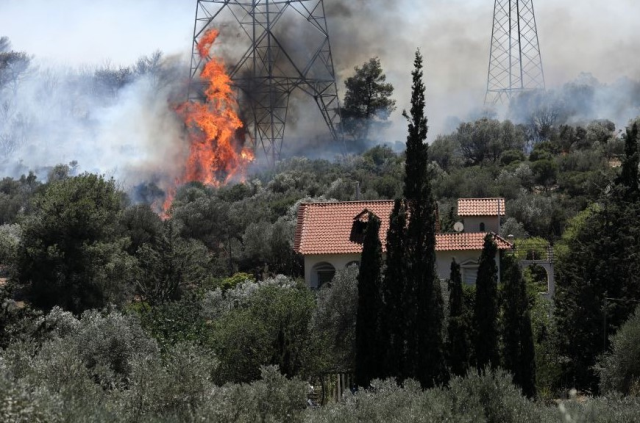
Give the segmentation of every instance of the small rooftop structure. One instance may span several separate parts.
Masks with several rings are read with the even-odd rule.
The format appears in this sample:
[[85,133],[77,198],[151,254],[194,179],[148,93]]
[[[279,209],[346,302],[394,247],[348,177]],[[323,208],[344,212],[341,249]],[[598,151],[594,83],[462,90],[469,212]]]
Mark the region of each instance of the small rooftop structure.
[[462,217],[471,216],[506,216],[505,202],[505,198],[460,198],[458,201],[458,209],[457,214]]

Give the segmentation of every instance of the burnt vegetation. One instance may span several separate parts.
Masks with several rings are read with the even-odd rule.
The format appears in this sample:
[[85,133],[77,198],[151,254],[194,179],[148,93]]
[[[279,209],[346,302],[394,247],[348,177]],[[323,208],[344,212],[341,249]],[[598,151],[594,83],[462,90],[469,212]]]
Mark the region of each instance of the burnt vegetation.
[[[216,188],[195,182],[179,187],[167,219],[162,220],[150,206],[163,194],[153,183],[137,187],[137,194],[124,192],[115,179],[80,171],[82,163],[73,162],[34,172],[13,164],[10,153],[21,142],[20,115],[0,121],[0,168],[17,170],[24,175],[0,179],[0,421],[220,421],[332,421],[339,415],[346,421],[460,421],[635,421],[640,409],[639,305],[640,197],[638,178],[638,121],[619,129],[612,121],[588,119],[595,107],[592,86],[572,84],[554,92],[528,94],[514,101],[507,120],[485,117],[461,123],[451,133],[436,136],[428,146],[421,56],[417,54],[406,154],[383,143],[358,154],[342,155],[333,160],[286,159],[240,183]],[[450,280],[440,285],[433,268],[435,227],[452,232],[457,197],[504,197],[507,202],[502,234],[513,234],[517,244],[533,237],[551,243],[556,250],[557,292],[553,303],[539,295],[537,270],[523,272],[512,257],[497,274],[491,238],[486,240],[476,287],[463,284],[458,263],[452,263]],[[352,267],[336,273],[332,282],[315,292],[304,285],[302,259],[292,251],[298,206],[302,201],[356,200],[356,183],[362,199],[396,199],[384,260],[379,239],[365,231],[362,271]],[[357,70],[348,88],[355,99],[364,80],[378,93],[375,101],[345,110],[345,125],[352,125],[351,141],[362,146],[396,108],[378,59],[372,59]],[[152,55],[130,68],[97,70],[92,77],[97,91],[108,97],[127,86],[135,73],[153,73],[164,82],[159,55]],[[341,402],[316,407],[308,382],[328,373],[355,371],[360,388],[347,393]],[[0,39],[0,104],[11,97],[13,85],[30,72],[29,56],[12,51],[7,39]],[[369,215],[373,228],[381,222]],[[440,223],[432,211],[437,203]]]

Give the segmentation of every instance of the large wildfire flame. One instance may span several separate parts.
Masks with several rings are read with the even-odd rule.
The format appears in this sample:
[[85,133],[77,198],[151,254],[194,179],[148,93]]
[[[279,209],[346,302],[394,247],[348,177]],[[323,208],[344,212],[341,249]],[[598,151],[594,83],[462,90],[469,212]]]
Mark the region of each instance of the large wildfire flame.
[[[197,44],[198,53],[206,62],[200,74],[201,81],[205,83],[206,88],[204,92],[207,101],[203,103],[189,101],[178,106],[176,110],[187,126],[190,151],[182,177],[176,181],[176,185],[196,181],[215,186],[223,185],[234,179],[243,179],[247,167],[254,159],[254,152],[244,146],[245,139],[242,122],[237,113],[237,105],[231,85],[231,80],[225,69],[224,63],[219,59],[214,57],[207,60],[211,48],[220,33],[216,29],[210,29],[200,39]],[[166,198],[163,208],[166,214],[173,200],[174,188]]]

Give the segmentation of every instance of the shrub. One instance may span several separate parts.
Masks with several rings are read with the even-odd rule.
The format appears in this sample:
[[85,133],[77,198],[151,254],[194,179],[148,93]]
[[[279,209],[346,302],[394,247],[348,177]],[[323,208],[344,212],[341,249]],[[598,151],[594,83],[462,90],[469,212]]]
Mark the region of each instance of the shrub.
[[330,284],[324,284],[317,293],[316,307],[312,319],[312,334],[318,337],[324,346],[322,351],[324,366],[332,370],[339,369],[353,369],[355,357],[355,332],[358,295],[357,280],[358,270],[357,266],[351,266],[346,269],[337,271]]
[[192,415],[207,399],[212,387],[212,376],[217,366],[218,362],[210,351],[191,343],[181,343],[169,348],[164,357],[154,356],[138,357],[132,364],[132,371],[130,379],[130,385],[127,390],[122,391],[123,397],[122,404],[128,420],[139,421],[142,416],[171,417],[177,421],[191,420]]
[[230,277],[223,279],[221,283],[221,287],[223,291],[229,290],[230,289],[234,289],[238,285],[244,282],[249,281],[254,281],[254,276],[247,273],[239,272]]
[[135,272],[135,260],[124,251],[129,242],[120,232],[118,217],[124,208],[123,193],[117,189],[115,181],[91,174],[84,175],[49,183],[34,201],[37,212],[23,220],[21,241],[18,251],[18,282],[25,288],[33,305],[48,311],[56,305],[80,315],[85,310],[104,307],[109,303],[122,304],[127,300],[131,291]]
[[600,377],[600,388],[602,392],[609,392],[613,391],[640,396],[640,307],[638,307],[635,312],[624,325],[623,324],[615,335],[611,337],[611,350],[600,357],[596,366],[597,372]]
[[260,283],[246,282],[223,293],[219,289],[213,292],[206,293],[203,303],[203,314],[211,323],[212,344],[218,354],[220,365],[217,382],[248,382],[258,379],[261,365],[278,365],[284,374],[291,377],[300,373],[308,357],[311,335],[309,326],[314,307],[313,295],[307,287],[285,277],[280,276]]
[[487,372],[480,376],[474,372],[470,373],[465,377],[456,377],[451,380],[449,388],[434,388],[422,392],[418,383],[410,380],[405,382],[401,388],[392,380],[376,380],[372,382],[372,390],[359,390],[354,396],[347,392],[342,402],[307,411],[306,421],[315,423],[326,422],[437,422],[446,421],[475,423],[480,422],[540,422],[542,415],[534,402],[528,400],[521,395],[520,390],[511,383],[512,376],[503,371]]
[[502,165],[506,166],[512,163],[517,162],[523,162],[526,158],[524,154],[521,150],[507,150],[502,153],[500,157],[500,161]]
[[208,395],[204,404],[195,414],[195,421],[211,421],[223,423],[246,423],[261,422],[270,423],[289,422],[294,423],[303,421],[303,413],[306,408],[307,384],[295,378],[289,380],[281,374],[276,366],[261,367],[261,379],[247,385],[230,384],[213,388]]
[[208,330],[206,322],[201,312],[202,308],[199,296],[194,295],[188,295],[177,301],[157,305],[152,307],[145,303],[135,303],[128,308],[137,314],[145,331],[151,335],[159,344],[162,350],[166,351],[170,346],[186,342],[205,344],[208,338]]

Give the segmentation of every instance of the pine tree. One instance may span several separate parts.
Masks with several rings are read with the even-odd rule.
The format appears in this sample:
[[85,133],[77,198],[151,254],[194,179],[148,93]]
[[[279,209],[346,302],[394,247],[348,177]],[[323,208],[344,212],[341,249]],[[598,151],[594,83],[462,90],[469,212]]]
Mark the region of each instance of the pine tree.
[[394,89],[392,84],[386,82],[386,76],[383,72],[379,58],[375,57],[370,59],[360,67],[355,67],[355,74],[344,81],[346,89],[343,106],[341,110],[342,126],[345,133],[357,140],[364,141],[368,140],[371,133],[380,131],[387,123],[387,119],[395,109],[395,100],[391,99]]
[[494,241],[492,234],[487,234],[484,240],[483,248],[480,259],[476,282],[476,297],[474,315],[474,330],[475,340],[474,344],[476,355],[476,365],[479,371],[483,371],[485,367],[490,366],[493,370],[499,366],[498,328],[498,271],[495,259],[497,251],[497,246]]
[[427,119],[424,113],[425,103],[425,87],[423,83],[422,56],[418,50],[415,55],[410,115],[403,112],[408,121],[408,134],[406,146],[406,158],[404,188],[404,195],[408,205],[409,223],[407,231],[406,244],[407,258],[406,262],[407,282],[403,304],[407,309],[406,319],[407,359],[407,376],[416,378],[425,388],[446,382],[448,377],[444,354],[442,330],[443,326],[442,298],[440,294],[440,286],[436,275],[435,236],[436,218],[435,207],[428,170]]
[[358,386],[368,387],[372,379],[383,376],[380,373],[383,348],[380,344],[380,315],[382,307],[381,294],[381,280],[382,248],[379,236],[380,220],[373,214],[369,212],[367,226],[364,237],[360,268],[358,279],[358,306],[356,320],[356,359],[355,378]]
[[450,292],[449,301],[449,306],[450,314],[448,327],[449,357],[449,368],[454,375],[463,376],[467,373],[469,366],[470,345],[469,344],[469,328],[466,322],[467,309],[464,300],[464,296],[460,270],[460,265],[453,259],[451,264],[449,288]]
[[526,290],[526,284],[516,258],[512,256],[506,256],[502,261],[502,274],[504,282],[504,330],[503,334],[504,344],[504,367],[514,375],[514,383],[522,388],[524,394],[531,398],[536,396],[535,353],[530,313],[529,301]]
[[401,381],[406,373],[404,366],[405,358],[405,326],[406,322],[404,314],[403,294],[406,286],[405,258],[405,241],[407,225],[406,206],[404,200],[396,199],[390,219],[390,225],[387,233],[386,248],[387,252],[386,259],[386,269],[383,281],[382,290],[384,304],[382,313],[383,319],[382,326],[383,330],[381,341],[386,352],[383,373],[384,377],[394,377]]

